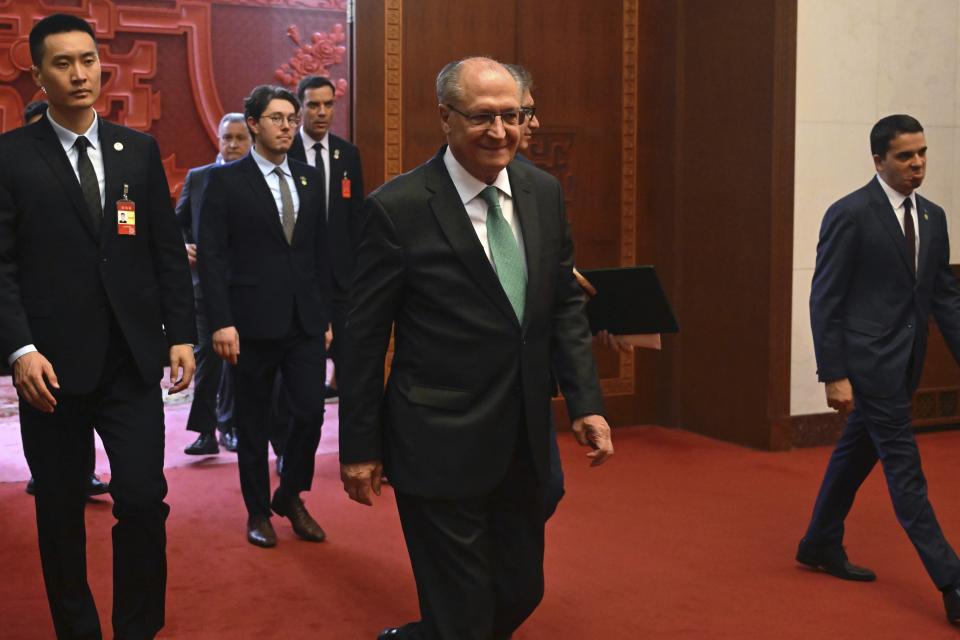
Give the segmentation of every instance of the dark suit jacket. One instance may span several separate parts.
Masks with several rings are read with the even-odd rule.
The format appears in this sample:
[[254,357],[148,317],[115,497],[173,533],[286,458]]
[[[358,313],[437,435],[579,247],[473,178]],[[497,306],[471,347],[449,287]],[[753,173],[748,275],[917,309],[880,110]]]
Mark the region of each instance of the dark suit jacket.
[[[349,288],[355,267],[355,249],[358,239],[364,194],[362,170],[358,149],[349,142],[330,133],[329,137],[330,147],[330,176],[328,176],[330,191],[327,220],[327,232],[330,246],[332,266],[336,287],[345,293]],[[306,156],[302,138],[298,130],[288,156],[306,163]],[[350,198],[343,198],[342,181],[346,176],[350,181]]]
[[[106,179],[106,195],[100,234],[95,233],[77,178],[50,123],[46,118],[0,137],[0,358],[31,342],[51,361],[65,394],[89,393],[98,383],[110,337],[111,315],[116,319],[145,383],[160,381],[170,345],[196,342],[192,289],[184,247],[170,203],[170,195],[157,144],[151,136],[100,119],[99,132]],[[136,236],[118,236],[116,203],[122,196],[124,182],[136,207]]]
[[918,231],[920,240],[916,278],[909,267],[905,238],[889,200],[875,177],[870,183],[835,203],[828,209],[822,222],[810,303],[810,310],[819,379],[825,382],[849,377],[855,391],[884,398],[901,391],[905,381],[911,393],[919,382],[926,350],[928,319],[932,312],[954,356],[960,356],[960,290],[949,266],[949,244],[944,211],[937,205],[917,194]]
[[[188,173],[184,181],[182,190],[175,208],[175,212],[182,231],[185,243],[196,244],[199,234],[199,224],[201,208],[205,192],[207,178],[211,168],[215,167],[218,163],[212,163],[191,169]],[[199,275],[195,269],[192,274],[197,293],[199,298]]]
[[[426,497],[458,498],[486,494],[502,479],[513,456],[519,426],[525,425],[539,476],[545,483],[548,472],[551,348],[556,350],[557,375],[572,417],[603,412],[582,293],[572,276],[573,250],[560,185],[550,175],[522,162],[512,162],[508,171],[525,246],[528,274],[524,321],[521,327],[478,239],[442,159],[443,150],[428,163],[385,184],[365,201],[366,224],[360,244],[345,333],[345,365],[341,367],[340,459],[346,464],[383,458],[390,480],[399,491]],[[395,348],[389,381],[383,389],[383,356],[395,321]]]
[[298,313],[300,323],[308,335],[322,335],[331,319],[331,277],[328,263],[322,191],[319,173],[307,164],[288,159],[300,200],[292,245],[284,236],[277,207],[266,181],[252,156],[248,155],[237,161],[210,169],[199,227],[198,264],[210,331],[236,325],[241,339],[274,339],[286,336],[292,325],[294,309]]

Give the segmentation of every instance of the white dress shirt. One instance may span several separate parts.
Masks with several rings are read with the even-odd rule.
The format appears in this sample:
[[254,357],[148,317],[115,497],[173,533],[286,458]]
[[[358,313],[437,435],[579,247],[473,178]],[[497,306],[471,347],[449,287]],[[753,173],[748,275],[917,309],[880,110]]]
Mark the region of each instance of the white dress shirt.
[[904,225],[904,218],[905,210],[903,205],[906,200],[910,198],[912,206],[911,211],[911,216],[913,220],[915,233],[915,263],[914,268],[918,267],[920,239],[920,229],[918,221],[918,212],[916,200],[916,193],[914,190],[909,196],[905,196],[891,187],[877,173],[877,178],[880,184],[888,198],[896,216],[901,229],[905,234]]
[[[487,237],[486,219],[488,206],[480,194],[488,185],[471,175],[456,159],[448,146],[443,158],[444,163],[470,219],[474,230],[491,264],[495,268]],[[525,274],[527,269],[525,252],[521,227],[514,211],[511,188],[507,171],[503,169],[491,185],[497,188],[502,214],[512,230],[520,248]]]
[[[105,173],[99,137],[99,121],[95,111],[92,124],[83,134],[88,141],[87,154],[97,177],[101,200],[101,206],[105,211]],[[46,116],[62,146],[79,185],[80,181],[78,163],[79,154],[75,146],[77,138],[81,135],[73,132],[56,122],[48,110]],[[8,363],[11,367],[17,359],[26,354],[37,350],[34,344],[28,344],[16,350],[8,356]]]
[[301,128],[300,131],[301,138],[304,145],[306,159],[307,163],[314,167],[317,167],[317,152],[313,147],[318,142],[322,145],[321,147],[320,154],[323,164],[324,173],[326,184],[324,184],[325,204],[325,211],[329,210],[329,197],[331,180],[330,159],[330,148],[329,131],[325,133],[322,139],[318,141],[313,138]]
[[257,165],[261,171],[275,201],[279,218],[282,226],[282,213],[283,209],[279,178],[274,170],[280,168],[289,187],[293,203],[295,221],[297,217],[299,208],[299,197],[294,178],[290,170],[286,156],[281,164],[276,165],[259,155],[254,146],[251,150],[251,154]]

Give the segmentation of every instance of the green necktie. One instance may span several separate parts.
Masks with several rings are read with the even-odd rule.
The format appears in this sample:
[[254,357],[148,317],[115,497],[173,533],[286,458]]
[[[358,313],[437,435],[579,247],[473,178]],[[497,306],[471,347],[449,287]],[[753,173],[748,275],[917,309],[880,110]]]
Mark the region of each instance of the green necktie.
[[479,194],[488,205],[486,223],[488,242],[493,259],[493,265],[499,280],[515,312],[519,322],[523,323],[526,287],[527,281],[522,253],[512,229],[503,216],[496,187],[488,186]]

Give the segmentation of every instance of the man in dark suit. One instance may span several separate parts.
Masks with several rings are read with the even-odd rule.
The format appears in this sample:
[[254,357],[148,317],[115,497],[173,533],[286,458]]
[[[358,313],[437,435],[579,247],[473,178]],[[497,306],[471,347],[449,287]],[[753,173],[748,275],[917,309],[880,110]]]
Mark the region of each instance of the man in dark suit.
[[[517,83],[501,64],[486,58],[472,58],[445,66],[437,79],[440,119],[448,144],[428,163],[387,183],[367,199],[345,334],[340,440],[341,475],[350,498],[371,505],[384,469],[395,487],[398,507],[420,599],[421,621],[383,631],[380,638],[506,639],[536,607],[543,595],[543,489],[548,477],[551,360],[565,396],[578,440],[595,448],[587,455],[597,465],[613,453],[608,424],[600,415],[602,403],[581,292],[572,275],[573,251],[560,185],[546,173],[514,159],[523,120]],[[383,387],[383,360],[395,322],[395,346],[389,381]]]
[[194,351],[197,365],[194,387],[194,396],[186,427],[199,434],[196,440],[185,448],[184,452],[189,455],[207,455],[219,453],[215,430],[219,426],[221,430],[220,442],[230,451],[236,451],[236,431],[233,418],[232,374],[228,364],[219,359],[213,351],[209,329],[203,307],[202,291],[196,266],[196,241],[199,236],[199,224],[207,179],[210,169],[221,164],[238,160],[248,153],[252,141],[242,113],[227,113],[221,120],[218,127],[219,151],[216,162],[192,169],[187,174],[175,211],[181,226],[193,278],[199,341]]
[[113,627],[117,638],[152,638],[164,625],[166,485],[163,473],[164,420],[160,384],[165,362],[171,366],[171,394],[187,387],[194,371],[192,344],[196,339],[189,271],[157,145],[152,137],[99,119],[92,107],[99,94],[101,72],[93,29],[78,17],[56,14],[37,22],[30,34],[33,79],[46,93],[50,104],[46,120],[0,136],[0,350],[13,364],[25,454],[36,482],[36,514],[43,574],[56,633],[59,638],[101,638],[100,621],[86,578],[84,503],[89,471],[89,431],[95,426],[105,444],[112,472],[114,576]]
[[[89,498],[107,493],[109,489],[108,485],[102,481],[94,471],[95,461],[95,443],[92,429],[90,435],[90,469],[89,482],[87,486],[87,494]],[[45,115],[49,104],[45,101],[34,101],[25,106],[23,114],[24,124],[28,125],[40,121]],[[26,494],[35,495],[35,479],[31,477],[26,486]],[[0,363],[0,367],[5,367],[6,363]]]
[[[306,162],[321,171],[327,195],[327,227],[334,284],[338,291],[337,299],[344,299],[351,283],[355,266],[355,250],[364,194],[363,176],[359,152],[356,146],[330,132],[335,106],[335,87],[328,78],[320,76],[307,76],[300,81],[297,91],[302,107],[302,124],[290,150],[290,157]],[[334,326],[330,355],[336,367],[340,366],[341,355],[337,335],[342,332],[342,327]],[[335,375],[326,391],[327,398],[336,398],[338,393]],[[337,318],[344,317],[339,312]]]
[[926,351],[928,318],[932,312],[954,357],[960,359],[960,289],[951,271],[945,211],[915,192],[925,177],[927,147],[921,123],[908,115],[893,115],[876,122],[869,138],[877,175],[868,184],[831,205],[823,218],[810,300],[812,331],[820,381],[825,383],[827,404],[849,414],[846,427],[830,459],[807,532],[798,547],[797,561],[847,580],[874,581],[873,571],[850,564],[842,545],[845,520],[857,491],[878,460],[882,463],[895,512],[935,585],[942,591],[948,619],[960,623],[960,561],[944,537],[930,503],[911,422],[911,399],[921,376]]
[[[221,358],[237,365],[237,394],[238,458],[242,493],[248,512],[248,541],[256,546],[273,547],[277,539],[270,521],[271,510],[290,519],[295,533],[304,540],[322,541],[326,534],[305,509],[299,494],[311,486],[324,409],[322,389],[325,366],[324,332],[332,317],[330,273],[327,256],[323,184],[316,169],[286,156],[299,123],[299,104],[293,94],[281,87],[258,86],[245,101],[244,115],[255,142],[251,152],[239,161],[211,169],[200,222],[199,269],[209,325],[213,332],[213,348]],[[293,418],[280,485],[271,501],[267,449],[271,392],[278,369],[283,374],[285,403]]]

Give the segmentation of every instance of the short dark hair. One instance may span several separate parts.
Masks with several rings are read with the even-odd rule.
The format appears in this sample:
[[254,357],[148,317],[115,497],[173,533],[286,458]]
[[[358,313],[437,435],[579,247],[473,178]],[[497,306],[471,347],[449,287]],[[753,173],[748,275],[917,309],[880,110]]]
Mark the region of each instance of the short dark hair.
[[41,101],[32,101],[25,106],[23,113],[23,119],[25,124],[37,116],[46,113],[48,106],[48,102],[40,100]]
[[29,34],[29,46],[33,66],[40,67],[45,50],[44,42],[46,37],[55,34],[79,31],[86,33],[93,39],[95,46],[97,42],[94,31],[88,22],[76,16],[60,13],[45,17],[34,25]]
[[[281,99],[290,102],[294,107],[295,113],[299,113],[300,108],[300,104],[295,95],[287,89],[280,86],[272,85],[258,85],[252,90],[250,95],[245,98],[244,103],[244,119],[251,118],[255,120],[259,120],[269,103],[275,99]],[[253,132],[251,128],[251,136]]]
[[336,93],[336,89],[332,81],[328,77],[312,75],[314,76],[308,76],[301,79],[297,87],[297,97],[302,104],[306,91],[310,89],[314,89],[322,87],[329,87],[335,96]]
[[871,153],[884,159],[892,141],[899,135],[905,133],[922,133],[924,129],[919,121],[911,116],[903,114],[895,114],[880,119],[873,127],[870,134]]

